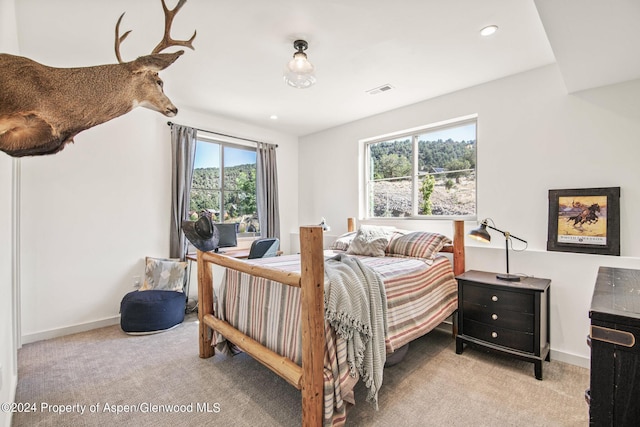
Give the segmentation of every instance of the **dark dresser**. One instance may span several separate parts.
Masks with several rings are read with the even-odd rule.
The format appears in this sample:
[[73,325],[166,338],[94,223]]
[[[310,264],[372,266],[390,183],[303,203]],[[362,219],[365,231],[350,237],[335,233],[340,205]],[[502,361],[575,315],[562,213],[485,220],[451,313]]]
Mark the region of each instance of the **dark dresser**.
[[456,277],[458,284],[458,333],[456,337],[456,354],[462,354],[465,344],[470,344],[496,351],[534,363],[535,378],[542,380],[543,360],[550,361],[549,305],[550,297],[550,279],[528,277],[516,282],[505,281],[496,278],[496,273],[470,270]]
[[600,267],[598,273],[589,314],[591,321],[589,340],[591,347],[590,389],[587,393],[591,426],[640,426],[640,270],[606,267]]

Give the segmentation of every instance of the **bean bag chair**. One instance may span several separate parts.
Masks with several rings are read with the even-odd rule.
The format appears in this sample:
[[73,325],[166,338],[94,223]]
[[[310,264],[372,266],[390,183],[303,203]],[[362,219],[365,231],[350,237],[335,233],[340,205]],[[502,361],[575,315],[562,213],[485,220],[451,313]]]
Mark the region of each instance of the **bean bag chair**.
[[172,328],[183,322],[185,313],[186,299],[185,294],[179,291],[157,290],[146,290],[142,291],[136,290],[125,295],[121,302],[120,309],[121,318],[120,323],[123,331],[130,334],[146,334],[162,332]]

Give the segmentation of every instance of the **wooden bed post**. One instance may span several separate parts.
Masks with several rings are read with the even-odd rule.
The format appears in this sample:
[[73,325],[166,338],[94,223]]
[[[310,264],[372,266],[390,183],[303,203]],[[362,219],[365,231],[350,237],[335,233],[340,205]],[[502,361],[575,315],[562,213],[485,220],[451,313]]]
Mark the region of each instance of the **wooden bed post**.
[[[454,275],[460,275],[466,271],[465,260],[465,247],[464,240],[465,236],[464,231],[464,221],[460,220],[455,220],[454,223],[454,246],[453,244]],[[456,338],[458,333],[458,311],[456,310],[452,316],[452,334],[453,338]]]
[[356,231],[356,218],[354,217],[350,217],[348,218],[347,219],[347,231],[350,232]]
[[323,229],[319,226],[300,227],[301,269],[301,288],[302,364],[303,373],[302,386],[302,425],[306,427],[321,426],[323,422],[323,370],[325,341],[324,332],[324,266],[323,243]]
[[460,220],[454,220],[454,236],[453,240],[454,242],[453,254],[454,262],[454,273],[456,276],[464,273],[466,269],[465,264],[465,253],[464,240],[465,236],[464,231],[464,221]]
[[211,269],[211,265],[202,258],[203,252],[198,249],[197,254],[198,280],[198,307],[199,329],[199,358],[208,358],[213,356],[215,352],[212,346],[212,332],[208,326],[204,323],[204,317],[213,313],[213,281]]

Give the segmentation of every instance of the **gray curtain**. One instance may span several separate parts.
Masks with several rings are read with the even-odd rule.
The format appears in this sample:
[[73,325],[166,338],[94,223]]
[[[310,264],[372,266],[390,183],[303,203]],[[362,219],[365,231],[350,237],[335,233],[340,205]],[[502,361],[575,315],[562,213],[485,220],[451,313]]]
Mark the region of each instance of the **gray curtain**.
[[276,155],[276,145],[259,142],[257,148],[257,202],[258,216],[260,227],[262,237],[271,237],[280,238],[279,200],[278,195]]
[[195,155],[197,129],[179,125],[171,124],[171,131],[172,163],[172,182],[170,238],[170,257],[185,260],[188,242],[182,231],[182,221],[188,219],[189,201]]

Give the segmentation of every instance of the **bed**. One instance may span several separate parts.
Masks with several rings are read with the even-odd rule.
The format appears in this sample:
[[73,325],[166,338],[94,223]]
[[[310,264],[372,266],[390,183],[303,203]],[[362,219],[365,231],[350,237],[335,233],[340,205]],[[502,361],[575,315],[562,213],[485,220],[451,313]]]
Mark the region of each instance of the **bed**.
[[[353,403],[352,389],[357,378],[345,363],[346,344],[325,319],[325,259],[328,272],[336,251],[328,254],[323,250],[323,229],[319,226],[300,227],[300,255],[245,261],[210,252],[198,252],[198,282],[199,354],[202,359],[214,356],[215,346],[230,342],[266,366],[302,392],[302,426],[340,425],[345,423],[347,403]],[[450,252],[450,256],[434,256],[429,268],[432,273],[423,273],[416,265],[425,263],[415,257],[401,256],[369,257],[356,254],[352,257],[378,272],[378,277],[382,277],[386,288],[388,329],[385,334],[384,345],[387,353],[393,353],[410,341],[428,332],[454,313],[457,307],[457,288],[453,277],[464,272],[464,226],[462,221],[454,221],[453,241],[441,247],[441,252]],[[281,310],[280,323],[274,327],[271,320],[255,323],[239,321],[241,311],[248,318],[261,318],[250,314],[260,310],[266,294],[276,288],[283,306],[275,306],[276,311]],[[215,305],[211,263],[226,267],[225,282]],[[422,292],[417,304],[424,310],[424,314],[408,316],[405,301]],[[419,291],[410,287],[418,283],[421,275],[431,276]],[[348,219],[348,232],[356,233],[354,219]],[[247,286],[252,290],[247,302],[238,302],[241,296],[247,294]],[[270,334],[278,337],[270,341],[264,338]],[[279,328],[277,334],[272,334],[269,328]],[[261,288],[267,288],[266,293],[260,293]],[[454,334],[456,323],[453,315]]]

